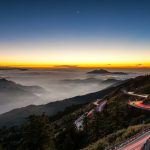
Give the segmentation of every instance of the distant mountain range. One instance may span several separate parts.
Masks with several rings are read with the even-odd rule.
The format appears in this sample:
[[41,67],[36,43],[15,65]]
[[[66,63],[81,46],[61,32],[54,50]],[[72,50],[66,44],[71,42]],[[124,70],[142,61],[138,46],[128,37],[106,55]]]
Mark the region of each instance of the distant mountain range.
[[127,75],[129,73],[121,72],[110,72],[106,70],[102,69],[96,69],[98,70],[94,70],[86,73],[89,74],[106,74],[106,75],[110,74],[123,75]]
[[29,69],[26,68],[18,68],[6,67],[0,67],[0,70],[16,70],[25,71]]
[[21,105],[21,103],[27,105],[32,102],[42,101],[44,99],[42,95],[46,95],[47,93],[48,92],[44,89],[38,86],[25,86],[18,84],[15,83],[15,82],[7,80],[3,78],[0,78],[0,101],[1,109],[4,105],[9,104],[15,104]]
[[[150,93],[150,77],[148,76],[143,76],[132,79],[131,79],[121,82],[122,83],[97,92],[88,94],[82,96],[78,96],[60,101],[57,101],[53,102],[43,105],[30,105],[26,107],[19,108],[0,115],[0,126],[6,125],[10,126],[20,124],[23,120],[24,122],[25,118],[32,114],[39,115],[43,113],[44,113],[49,116],[51,116],[55,115],[59,112],[63,111],[64,109],[74,105],[82,104],[86,104],[94,101],[97,99],[104,98],[102,97],[107,97],[109,98],[110,93],[117,93],[115,92],[120,91],[125,88],[129,91],[141,92],[136,89],[140,88],[143,93],[145,92]],[[7,89],[13,84],[11,81],[7,81],[6,79],[1,79],[1,83],[4,82],[10,83],[6,85],[9,86],[7,88],[6,87],[9,97],[13,100],[12,96],[10,95],[11,91],[11,88]],[[25,85],[23,90],[22,88],[24,87],[22,85],[19,89],[19,90],[28,92],[24,89],[28,88]],[[32,89],[30,86],[29,88],[32,90]],[[112,79],[109,80],[112,81]],[[125,100],[128,101],[128,99]]]
[[[77,96],[72,98],[66,99],[65,100],[52,102],[44,105],[37,105],[39,106],[34,105],[30,105],[26,107],[19,108],[0,115],[0,126],[6,125],[9,126],[20,124],[23,121],[30,115],[35,114],[35,115],[39,115],[43,113],[44,113],[50,116],[57,114],[59,112],[64,110],[64,109],[73,105],[81,104],[85,104],[93,101],[96,99],[104,97],[105,95],[115,89],[114,88],[114,87],[106,89],[105,89],[101,91],[81,96]],[[9,96],[9,93],[8,94]]]
[[108,84],[112,84],[119,83],[119,84],[124,80],[118,80],[114,78],[109,78],[105,80],[101,83]]
[[85,84],[92,83],[103,84],[101,83],[106,84],[113,84],[119,82],[123,81],[122,80],[118,80],[114,78],[109,78],[105,80],[103,80],[95,78],[87,78],[85,79],[68,79],[62,80],[62,82],[71,83],[81,83]]

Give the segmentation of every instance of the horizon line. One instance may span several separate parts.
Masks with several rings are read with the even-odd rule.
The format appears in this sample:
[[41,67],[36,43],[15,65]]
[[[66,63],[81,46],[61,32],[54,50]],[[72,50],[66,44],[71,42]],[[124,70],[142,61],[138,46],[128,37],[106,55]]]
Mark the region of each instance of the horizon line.
[[62,68],[67,69],[75,68],[78,69],[86,69],[90,68],[88,69],[93,68],[101,68],[105,69],[103,68],[114,69],[150,69],[150,66],[114,66],[116,65],[112,66],[114,65],[110,66],[103,66],[97,65],[93,66],[95,65],[91,66],[87,66],[71,65],[52,65],[54,66],[48,65],[0,65],[0,68],[24,68],[39,69],[56,69],[54,68],[59,69],[64,69]]

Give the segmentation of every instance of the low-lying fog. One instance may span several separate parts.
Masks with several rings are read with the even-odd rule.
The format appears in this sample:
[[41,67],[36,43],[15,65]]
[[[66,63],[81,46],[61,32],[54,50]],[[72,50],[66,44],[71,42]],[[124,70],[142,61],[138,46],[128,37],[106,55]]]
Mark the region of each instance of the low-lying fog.
[[[109,79],[123,80],[140,75],[145,74],[150,70],[126,70],[120,69],[122,70],[106,69],[109,71],[118,71],[130,73],[127,75],[104,75],[98,74],[100,75],[87,74],[88,71],[95,70],[93,69],[87,69],[69,68],[67,69],[39,69],[17,70],[0,70],[0,77],[7,78],[5,79],[10,80],[22,85],[28,86],[32,86],[34,85],[39,86],[43,88],[47,91],[44,96],[43,94],[42,97],[44,98],[35,100],[32,99],[28,101],[25,101],[26,97],[22,98],[24,99],[16,100],[14,99],[10,101],[9,100],[4,102],[3,101],[3,97],[0,98],[0,113],[2,113],[10,110],[16,108],[32,104],[43,104],[54,101],[59,100],[63,100],[63,99],[79,95],[81,95],[101,90],[108,87],[109,86],[113,84],[108,82],[106,83],[102,81]],[[10,97],[9,93],[8,95],[4,95],[8,97]],[[41,96],[36,93],[37,95],[35,96]],[[22,97],[24,96],[23,94]]]

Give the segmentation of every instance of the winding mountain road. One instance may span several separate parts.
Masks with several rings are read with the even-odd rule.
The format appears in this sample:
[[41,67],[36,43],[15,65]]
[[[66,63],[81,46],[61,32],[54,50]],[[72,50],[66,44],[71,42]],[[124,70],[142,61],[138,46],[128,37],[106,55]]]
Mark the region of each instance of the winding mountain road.
[[144,101],[129,101],[128,104],[133,107],[135,107],[141,109],[150,111],[150,105],[147,105],[142,102]]
[[93,103],[94,107],[93,105],[93,109],[92,109],[88,112],[79,117],[76,121],[75,119],[75,122],[74,122],[78,130],[82,130],[83,129],[83,125],[84,119],[86,116],[89,120],[90,119],[93,117],[95,111],[96,112],[100,112],[98,113],[102,112],[107,102],[108,101],[101,99],[99,99]]
[[145,132],[137,137],[133,137],[135,138],[128,140],[130,141],[126,141],[126,142],[122,144],[123,145],[119,147],[115,150],[141,150],[141,149],[146,142],[150,137],[150,129],[149,131]]
[[[134,136],[134,137],[128,140],[117,147],[116,146],[115,150],[141,150],[141,149],[146,142],[150,137],[150,130],[146,131],[140,134],[137,135],[139,136]],[[139,101],[129,101],[128,104],[133,107],[139,108],[141,109],[150,110],[150,105],[147,105],[143,103],[143,100]],[[147,99],[149,95],[143,94],[135,94],[134,92],[130,92],[124,91],[124,93],[132,96],[136,96],[142,98]]]
[[[133,107],[135,107],[141,109],[147,110],[150,111],[150,105],[148,104],[144,104],[144,102],[143,104],[144,100],[137,99],[136,101],[129,101],[128,104],[129,105]],[[145,98],[143,99],[147,99],[149,95],[147,94],[137,94],[133,92],[130,92],[124,91],[125,94],[132,96],[136,96],[142,99]]]
[[147,94],[137,94],[133,92],[126,92],[126,94],[133,96],[135,96],[143,98],[148,98],[149,95]]

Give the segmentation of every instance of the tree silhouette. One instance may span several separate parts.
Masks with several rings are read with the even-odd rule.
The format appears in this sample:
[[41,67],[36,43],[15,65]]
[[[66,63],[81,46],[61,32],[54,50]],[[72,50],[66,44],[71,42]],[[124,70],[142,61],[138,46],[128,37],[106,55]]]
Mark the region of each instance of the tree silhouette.
[[34,115],[29,117],[27,122],[22,126],[23,134],[23,138],[21,142],[21,148],[19,149],[28,150],[55,150],[52,137],[53,137],[53,131],[49,122],[49,121],[48,117],[43,114],[42,116],[34,116]]

